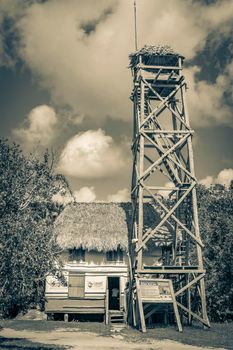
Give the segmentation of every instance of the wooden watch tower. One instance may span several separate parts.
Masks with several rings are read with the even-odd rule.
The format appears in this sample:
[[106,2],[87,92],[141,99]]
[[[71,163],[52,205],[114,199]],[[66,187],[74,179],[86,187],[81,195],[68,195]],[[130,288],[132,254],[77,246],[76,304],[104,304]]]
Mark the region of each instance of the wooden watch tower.
[[[190,126],[185,97],[187,87],[182,71],[184,57],[174,52],[169,46],[147,46],[130,55],[130,63],[133,79],[133,89],[131,97],[134,108],[134,127],[132,147],[133,161],[131,194],[132,204],[132,224],[129,248],[131,269],[130,274],[128,322],[146,332],[146,320],[154,314],[158,308],[170,303],[173,307],[178,329],[182,330],[182,321],[185,317],[189,325],[194,318],[209,328],[209,322],[206,310],[206,303],[203,261],[202,254],[203,244],[200,237],[198,217],[196,188],[197,182],[195,175],[192,142],[193,131]],[[161,263],[146,265],[145,251],[160,246],[162,253]],[[145,216],[148,208],[155,213],[151,217],[151,225],[147,226]]]

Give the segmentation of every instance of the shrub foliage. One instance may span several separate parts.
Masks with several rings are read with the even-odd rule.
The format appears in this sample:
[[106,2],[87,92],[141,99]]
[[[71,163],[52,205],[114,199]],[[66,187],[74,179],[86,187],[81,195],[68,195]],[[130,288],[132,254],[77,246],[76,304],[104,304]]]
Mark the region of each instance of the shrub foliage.
[[0,311],[3,316],[15,316],[18,312],[23,311],[33,304],[37,304],[42,302],[45,277],[48,272],[55,274],[59,273],[60,264],[58,258],[59,250],[56,243],[53,231],[53,222],[58,213],[62,210],[62,206],[56,205],[52,200],[53,195],[58,192],[61,188],[67,188],[67,183],[64,177],[53,173],[53,169],[48,153],[44,153],[42,161],[32,156],[27,157],[23,155],[18,145],[10,145],[4,140],[0,140],[0,259],[1,263],[0,270]]
[[198,190],[199,204],[199,212],[200,226],[202,238],[205,245],[204,252],[204,263],[207,271],[206,280],[206,288],[208,308],[209,315],[212,321],[225,321],[233,318],[233,187],[231,183],[229,190],[220,185],[216,185],[208,189],[203,186],[199,186]]

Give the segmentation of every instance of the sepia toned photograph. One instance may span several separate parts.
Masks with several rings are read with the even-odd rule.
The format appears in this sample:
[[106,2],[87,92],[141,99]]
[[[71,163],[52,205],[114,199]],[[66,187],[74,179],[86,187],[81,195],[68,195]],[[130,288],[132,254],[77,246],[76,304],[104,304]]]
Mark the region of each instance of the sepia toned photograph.
[[0,313],[0,350],[211,350],[233,350],[233,0],[0,0]]

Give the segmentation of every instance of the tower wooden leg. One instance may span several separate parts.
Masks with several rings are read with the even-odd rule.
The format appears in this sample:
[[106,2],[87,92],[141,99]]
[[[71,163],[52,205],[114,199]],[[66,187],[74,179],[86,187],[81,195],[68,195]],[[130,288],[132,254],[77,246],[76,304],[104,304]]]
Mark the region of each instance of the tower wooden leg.
[[209,328],[210,326],[210,324],[207,313],[206,300],[205,286],[205,282],[203,278],[200,281],[200,286],[201,302],[202,312],[202,316],[204,320],[208,326]]
[[140,318],[141,328],[142,332],[145,333],[146,331],[145,319],[144,317],[143,304],[140,298],[138,298],[138,306]]

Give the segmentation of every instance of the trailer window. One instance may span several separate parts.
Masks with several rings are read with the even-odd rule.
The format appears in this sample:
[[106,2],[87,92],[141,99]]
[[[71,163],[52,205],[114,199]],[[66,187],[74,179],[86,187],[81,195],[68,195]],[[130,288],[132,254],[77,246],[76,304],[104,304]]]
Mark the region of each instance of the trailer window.
[[69,261],[72,262],[85,262],[85,250],[81,248],[78,249],[74,248],[69,250]]
[[123,252],[120,248],[116,249],[118,250],[108,251],[106,254],[107,261],[116,262],[123,262]]

